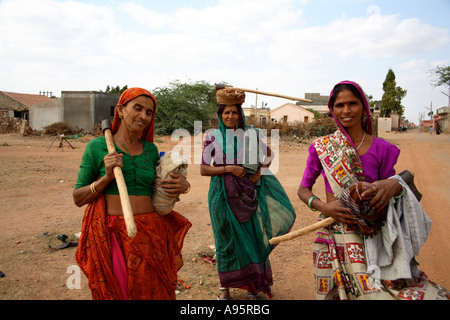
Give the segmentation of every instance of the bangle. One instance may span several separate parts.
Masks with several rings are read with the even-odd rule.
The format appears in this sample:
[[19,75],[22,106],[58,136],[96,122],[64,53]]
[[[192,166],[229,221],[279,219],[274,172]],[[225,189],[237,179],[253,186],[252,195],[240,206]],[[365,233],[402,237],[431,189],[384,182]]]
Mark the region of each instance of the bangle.
[[401,194],[397,196],[393,196],[394,199],[398,199],[402,197],[404,194],[404,189],[402,186],[402,193]]
[[90,186],[90,187],[92,194],[94,194],[96,197],[100,195],[96,190],[95,187],[95,180]]
[[314,195],[312,196],[308,199],[308,207],[313,211],[317,211],[317,210],[311,207],[312,202],[315,198],[316,199],[320,200],[319,197],[318,197]]
[[183,192],[183,194],[187,194],[191,189],[191,186],[190,183],[187,190]]

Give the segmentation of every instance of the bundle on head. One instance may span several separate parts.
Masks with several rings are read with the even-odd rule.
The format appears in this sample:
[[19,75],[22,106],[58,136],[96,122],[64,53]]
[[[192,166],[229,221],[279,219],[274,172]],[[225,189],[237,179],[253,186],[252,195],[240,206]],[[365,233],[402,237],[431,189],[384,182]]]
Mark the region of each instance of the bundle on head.
[[245,92],[241,90],[233,88],[224,88],[226,89],[222,89],[218,90],[216,94],[217,98],[217,102],[222,105],[240,105],[244,103],[245,101]]

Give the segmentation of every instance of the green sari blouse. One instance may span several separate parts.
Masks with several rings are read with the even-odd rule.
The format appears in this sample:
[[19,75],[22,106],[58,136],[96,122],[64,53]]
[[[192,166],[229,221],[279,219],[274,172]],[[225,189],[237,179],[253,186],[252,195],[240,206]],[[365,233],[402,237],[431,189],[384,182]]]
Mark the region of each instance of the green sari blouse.
[[[115,145],[116,152],[123,155],[123,165],[122,170],[129,195],[138,195],[151,196],[153,192],[153,183],[155,179],[155,167],[156,163],[159,159],[157,147],[154,144],[144,140],[144,148],[142,154],[138,155],[132,157]],[[105,176],[105,166],[103,160],[108,153],[105,137],[98,137],[89,142],[83,155],[77,180],[75,185],[75,189],[88,185],[100,177]],[[114,179],[105,189],[102,193],[115,195],[119,195],[117,184]]]

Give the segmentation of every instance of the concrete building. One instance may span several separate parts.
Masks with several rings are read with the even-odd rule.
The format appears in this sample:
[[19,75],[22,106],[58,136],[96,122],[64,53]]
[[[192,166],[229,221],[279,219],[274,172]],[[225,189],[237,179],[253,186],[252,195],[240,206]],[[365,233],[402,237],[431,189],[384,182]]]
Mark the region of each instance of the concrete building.
[[330,98],[330,96],[324,96],[319,93],[305,93],[305,99],[308,99],[313,101],[314,102],[310,105],[319,105],[323,106],[323,105],[327,106]]
[[248,108],[243,108],[243,111],[247,121],[251,122],[249,123],[254,123],[265,124],[269,122],[271,118],[271,113],[270,109],[266,109]]
[[295,104],[289,103],[285,103],[279,107],[271,110],[270,116],[272,121],[276,121],[278,123],[298,123],[296,122],[310,123],[314,121],[314,113],[307,110],[303,107]]
[[57,122],[65,122],[73,129],[81,129],[89,131],[93,130],[96,123],[100,122],[105,119],[113,120],[114,110],[121,94],[115,94],[93,91],[61,91],[61,98],[36,105],[30,108],[30,127],[35,130],[42,130],[44,127]]
[[435,121],[439,121],[439,123],[440,127],[443,132],[449,132],[449,119],[450,107],[444,107],[437,109],[437,115],[440,117]]

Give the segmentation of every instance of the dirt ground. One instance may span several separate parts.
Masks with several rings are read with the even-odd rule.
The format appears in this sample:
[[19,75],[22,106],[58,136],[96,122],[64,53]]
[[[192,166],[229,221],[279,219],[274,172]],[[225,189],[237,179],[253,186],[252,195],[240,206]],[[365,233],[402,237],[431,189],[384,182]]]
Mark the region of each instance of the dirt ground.
[[[17,134],[1,134],[0,142],[0,270],[4,275],[0,280],[0,300],[89,300],[91,297],[86,278],[81,272],[80,282],[71,281],[76,278],[75,247],[55,250],[62,242],[56,239],[55,235],[66,234],[71,241],[81,229],[81,223],[85,207],[79,208],[73,204],[72,194],[82,154],[87,142],[93,137],[83,137],[70,141],[74,149],[64,142],[62,150],[57,142],[48,150],[54,137],[24,137]],[[408,169],[416,174],[416,184],[423,195],[421,204],[434,223],[429,237],[418,258],[421,268],[431,279],[450,289],[450,275],[448,271],[450,238],[447,228],[450,222],[449,210],[450,204],[449,190],[450,182],[450,135],[444,133],[439,136],[415,132],[401,133],[379,133],[381,137],[398,146],[402,151],[396,168],[397,172]],[[188,218],[193,224],[186,238],[183,251],[185,263],[178,276],[191,288],[180,288],[177,300],[215,300],[218,293],[219,283],[215,265],[205,262],[199,257],[198,252],[210,252],[214,242],[207,205],[209,178],[200,176],[198,164],[192,164],[189,168],[188,178],[192,186],[191,192],[182,196],[182,201],[177,204],[176,210]],[[274,283],[272,288],[274,300],[306,300],[315,298],[313,282],[312,253],[314,234],[279,244],[271,255]],[[297,213],[294,230],[316,222],[317,215],[298,200],[296,193],[306,162],[308,145],[285,141],[280,143],[280,167],[276,175],[284,187]],[[179,142],[171,142],[169,137],[162,137],[157,144],[160,151],[168,151]],[[321,178],[313,191],[320,197],[324,197],[323,182]],[[233,288],[232,293],[233,299],[246,299],[245,292]],[[73,288],[79,282],[80,288]]]

